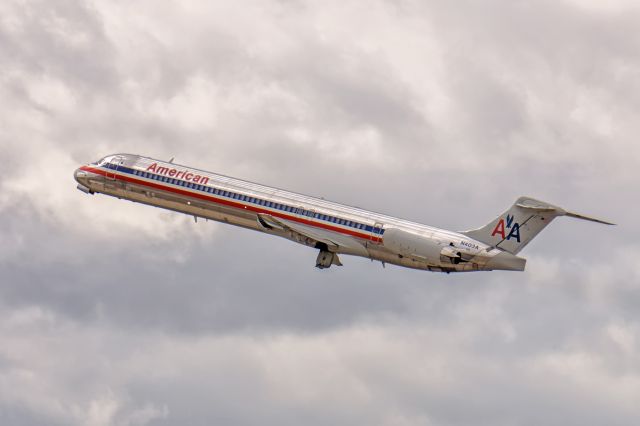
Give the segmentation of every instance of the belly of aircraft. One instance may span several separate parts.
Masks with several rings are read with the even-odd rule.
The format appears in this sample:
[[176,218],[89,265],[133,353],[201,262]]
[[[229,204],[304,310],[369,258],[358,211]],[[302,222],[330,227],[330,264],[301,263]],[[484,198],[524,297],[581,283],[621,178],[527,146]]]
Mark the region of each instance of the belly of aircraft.
[[[206,219],[242,227],[282,237],[303,245],[314,247],[315,242],[290,233],[275,229],[267,229],[258,222],[256,213],[251,211],[239,208],[226,206],[164,191],[151,189],[138,185],[108,180],[96,181],[92,187],[94,191],[119,198],[166,209]],[[416,269],[443,272],[458,272],[480,270],[479,265],[474,263],[454,264],[429,264],[423,260],[397,254],[385,248],[382,244],[355,237],[352,237],[363,245],[369,258],[381,262]],[[340,254],[363,255],[338,248],[335,252]]]

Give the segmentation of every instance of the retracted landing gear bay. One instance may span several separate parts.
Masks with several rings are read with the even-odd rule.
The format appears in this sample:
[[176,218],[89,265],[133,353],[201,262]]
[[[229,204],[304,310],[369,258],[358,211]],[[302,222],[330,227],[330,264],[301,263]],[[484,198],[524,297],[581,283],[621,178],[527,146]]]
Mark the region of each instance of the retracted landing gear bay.
[[316,267],[320,269],[324,269],[328,268],[332,265],[343,266],[339,259],[337,254],[326,250],[321,249],[318,255],[316,262]]

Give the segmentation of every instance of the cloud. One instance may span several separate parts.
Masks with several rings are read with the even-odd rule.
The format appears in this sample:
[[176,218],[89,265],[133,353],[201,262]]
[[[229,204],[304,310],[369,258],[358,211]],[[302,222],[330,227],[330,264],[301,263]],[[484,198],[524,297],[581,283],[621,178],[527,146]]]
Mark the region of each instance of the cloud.
[[[116,328],[103,324],[80,326],[35,308],[3,316],[3,337],[10,345],[3,349],[3,357],[10,361],[4,369],[3,379],[22,391],[11,396],[65,425],[77,420],[86,424],[135,424],[133,419],[165,420],[173,424],[205,424],[211,420],[250,424],[262,419],[291,425],[303,417],[313,424],[368,422],[375,424],[454,424],[475,421],[488,424],[520,422],[526,424],[555,420],[544,414],[553,410],[575,421],[623,423],[637,415],[637,353],[632,346],[607,351],[613,333],[628,344],[637,327],[611,326],[604,330],[593,328],[599,341],[592,341],[581,333],[560,346],[539,344],[522,351],[520,340],[530,338],[502,312],[506,306],[496,295],[468,302],[455,319],[441,323],[415,319],[382,319],[310,334],[240,332],[229,334],[178,335],[154,331]],[[29,350],[36,340],[47,353],[46,359]],[[57,393],[46,392],[55,385]],[[609,368],[618,363],[627,367]],[[514,329],[503,333],[503,326]]]
[[[0,158],[0,341],[0,422],[8,424],[115,425],[172,424],[472,424],[634,424],[640,382],[638,351],[640,278],[633,268],[640,251],[636,193],[639,184],[636,110],[639,102],[637,8],[623,0],[607,6],[569,1],[530,5],[496,0],[480,5],[473,2],[358,1],[186,2],[59,1],[0,4]],[[522,193],[620,223],[615,229],[559,218],[525,250],[528,272],[444,275],[381,266],[364,259],[344,258],[345,267],[319,271],[314,268],[315,251],[282,240],[99,195],[89,197],[77,191],[71,174],[77,166],[114,152],[140,153],[359,206],[450,229],[468,229],[487,223]]]

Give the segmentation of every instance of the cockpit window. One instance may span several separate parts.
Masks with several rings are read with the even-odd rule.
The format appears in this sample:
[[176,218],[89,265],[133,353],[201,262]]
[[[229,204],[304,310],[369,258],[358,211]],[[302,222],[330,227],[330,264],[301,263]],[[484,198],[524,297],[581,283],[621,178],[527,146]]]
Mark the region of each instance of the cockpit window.
[[108,156],[100,159],[93,163],[91,163],[92,165],[101,166],[105,164],[109,163],[114,156]]

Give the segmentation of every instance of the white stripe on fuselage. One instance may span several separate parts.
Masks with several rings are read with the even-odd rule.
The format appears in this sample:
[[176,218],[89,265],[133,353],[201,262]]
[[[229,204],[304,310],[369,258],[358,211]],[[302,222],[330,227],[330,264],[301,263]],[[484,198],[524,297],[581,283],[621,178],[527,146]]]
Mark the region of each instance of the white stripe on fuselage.
[[177,167],[209,178],[207,186],[216,187],[234,192],[239,192],[247,195],[266,199],[273,202],[297,206],[323,214],[336,216],[348,220],[365,223],[373,227],[376,223],[384,225],[386,229],[390,225],[425,235],[433,234],[434,238],[470,240],[466,237],[458,233],[441,229],[418,223],[405,220],[355,207],[333,202],[318,198],[285,190],[210,172],[140,156],[133,167],[144,172],[153,162],[168,168]]

